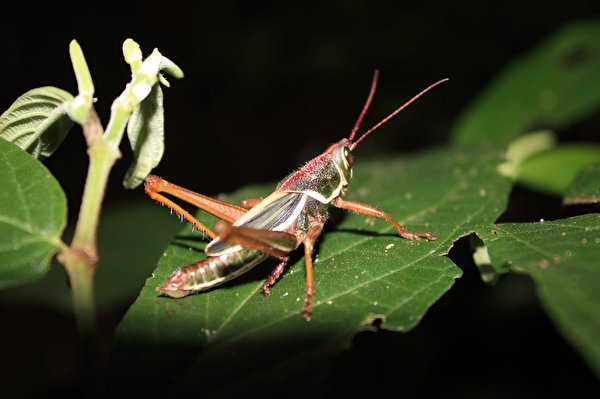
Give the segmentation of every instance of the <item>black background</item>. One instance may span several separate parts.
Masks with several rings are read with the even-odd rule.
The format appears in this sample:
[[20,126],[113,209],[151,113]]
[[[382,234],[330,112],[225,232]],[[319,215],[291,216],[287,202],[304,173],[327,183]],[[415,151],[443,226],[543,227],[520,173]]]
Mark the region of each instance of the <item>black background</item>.
[[[182,80],[169,79],[172,87],[165,92],[167,150],[156,174],[210,196],[251,183],[275,181],[349,132],[366,96],[374,68],[381,69],[379,90],[365,124],[372,124],[433,81],[449,76],[451,81],[433,91],[360,146],[355,157],[405,153],[444,144],[457,116],[497,73],[565,23],[600,15],[600,3],[589,0],[522,2],[460,0],[440,3],[379,1],[276,2],[108,2],[66,5],[53,3],[6,6],[0,26],[3,50],[0,109],[6,109],[18,95],[34,87],[53,85],[76,93],[76,85],[68,55],[68,43],[75,37],[82,47],[96,85],[96,110],[106,124],[112,102],[129,79],[129,67],[122,61],[121,44],[128,36],[138,41],[147,56],[155,46],[180,66],[187,76]],[[399,340],[395,333],[361,333],[355,340],[355,349],[341,356],[335,368],[323,372],[318,394],[374,394],[392,392],[408,397],[546,397],[578,394],[599,387],[590,370],[560,337],[537,303],[530,280],[518,276],[508,277],[495,288],[481,285],[472,267],[450,292],[428,314],[422,324]],[[3,356],[0,368],[23,369],[14,380],[3,382],[14,397],[78,396],[76,340],[72,319],[32,309],[14,308],[2,303],[3,323],[22,323],[21,331],[43,324],[45,334],[5,335],[3,342],[29,342],[23,356]],[[79,129],[74,128],[58,151],[46,163],[67,192],[71,212],[77,211],[87,168],[86,145]],[[563,216],[558,200],[516,190],[506,221]],[[123,157],[112,172],[105,206],[143,197],[143,190],[125,191],[120,184],[131,155],[126,145],[122,145]],[[35,352],[58,341],[72,340],[73,351],[55,354],[65,372],[55,381],[33,375],[55,366],[35,357]],[[590,133],[590,121],[561,134],[562,140],[598,140],[597,117],[595,135]],[[109,338],[124,309],[101,319],[102,332]],[[513,290],[525,293],[518,306],[500,302],[501,294]],[[542,201],[550,205],[546,210],[532,205]]]

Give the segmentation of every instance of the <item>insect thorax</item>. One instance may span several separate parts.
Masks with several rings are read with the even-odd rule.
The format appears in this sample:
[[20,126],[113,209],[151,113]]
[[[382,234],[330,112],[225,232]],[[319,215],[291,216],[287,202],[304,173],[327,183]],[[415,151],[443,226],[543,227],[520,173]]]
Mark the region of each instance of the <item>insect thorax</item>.
[[330,158],[314,164],[308,172],[303,168],[291,175],[300,174],[296,178],[283,180],[288,182],[283,189],[289,192],[297,192],[305,194],[323,203],[328,203],[336,197],[342,194],[346,187],[349,179],[337,164]]

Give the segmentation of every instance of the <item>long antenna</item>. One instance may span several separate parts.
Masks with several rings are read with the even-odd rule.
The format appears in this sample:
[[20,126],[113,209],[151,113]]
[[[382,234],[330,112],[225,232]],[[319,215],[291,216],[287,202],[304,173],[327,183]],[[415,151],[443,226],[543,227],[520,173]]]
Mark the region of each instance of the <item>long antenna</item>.
[[379,70],[376,69],[374,72],[370,90],[368,97],[358,118],[356,121],[354,126],[348,138],[352,142],[356,134],[360,127],[365,115],[369,108],[375,93],[377,85],[379,74]]
[[[354,150],[355,147],[365,138],[380,127],[386,123],[396,115],[410,105],[424,94],[440,84],[445,82],[449,80],[449,78],[444,78],[432,84],[414,96],[409,100],[367,131],[361,135],[359,139],[352,143],[349,150]],[[351,141],[355,133],[354,130],[349,138]],[[360,121],[363,116],[362,113],[358,120]],[[367,104],[371,101],[369,97]]]

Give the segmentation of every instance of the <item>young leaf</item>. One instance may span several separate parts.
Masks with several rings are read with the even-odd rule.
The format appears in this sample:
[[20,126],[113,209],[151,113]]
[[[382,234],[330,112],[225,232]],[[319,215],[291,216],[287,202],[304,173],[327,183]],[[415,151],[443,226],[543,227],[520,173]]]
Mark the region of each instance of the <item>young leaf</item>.
[[564,202],[567,205],[600,203],[600,163],[585,166],[576,177],[573,182],[569,187],[565,196]]
[[[271,386],[286,383],[297,374],[281,372],[284,367],[306,372],[317,364],[321,365],[347,345],[351,336],[376,320],[381,320],[381,327],[399,331],[408,331],[416,325],[430,306],[448,290],[461,273],[444,255],[458,237],[469,233],[475,225],[492,223],[504,211],[511,183],[495,171],[501,155],[495,149],[450,150],[446,148],[408,160],[400,158],[368,162],[356,162],[355,175],[346,198],[375,205],[389,212],[411,231],[430,231],[438,236],[437,242],[402,240],[386,222],[352,214],[331,212],[335,223],[323,233],[315,250],[315,297],[312,321],[306,322],[299,314],[303,304],[305,283],[304,262],[300,251],[294,252],[287,270],[271,290],[271,297],[264,298],[258,289],[275,263],[268,261],[220,288],[177,300],[160,296],[155,290],[174,269],[202,259],[204,245],[186,229],[165,252],[153,274],[126,315],[118,330],[112,365],[113,385],[119,394],[152,390],[153,394],[188,394],[203,386],[203,397],[209,396],[213,390],[240,391],[249,380]],[[274,186],[249,188],[227,199],[234,202],[249,197],[265,196]],[[265,379],[272,371],[282,378]],[[175,376],[186,376],[173,386]],[[155,381],[151,388],[141,381]]]
[[78,84],[78,94],[76,98],[68,103],[67,107],[67,111],[70,117],[81,125],[85,125],[90,108],[92,107],[94,91],[94,87],[90,72],[82,50],[76,40],[72,40],[69,49],[72,64]]
[[518,182],[534,189],[562,196],[573,181],[578,172],[585,166],[596,162],[600,162],[600,146],[589,144],[564,144],[550,150],[535,155],[523,161],[518,171],[516,178]]
[[488,249],[492,267],[499,273],[513,271],[529,275],[535,282],[541,302],[558,328],[600,375],[600,342],[597,335],[600,330],[600,265],[598,261],[600,250],[600,214],[590,214],[552,222],[509,224],[482,227],[477,230],[477,235],[481,238]]
[[122,50],[126,63],[130,65],[133,75],[137,72],[141,66],[143,57],[141,49],[138,43],[133,40],[129,38],[124,41],[122,46]]
[[47,271],[50,259],[62,246],[60,238],[66,222],[66,198],[58,183],[46,168],[38,161],[13,144],[0,140],[0,211],[0,288],[24,283],[39,278]]
[[491,142],[507,144],[520,134],[537,127],[556,129],[583,118],[600,107],[600,25],[597,19],[585,22],[579,22],[562,29],[535,49],[516,61],[499,75],[469,108],[461,116],[452,134],[456,143],[465,144]]
[[526,160],[537,153],[545,151],[555,146],[555,136],[549,131],[540,131],[527,134],[520,137],[511,142],[508,147],[506,153],[506,161],[498,166],[498,171],[503,175],[515,179],[518,177],[521,165]]
[[[185,75],[179,66],[169,59],[167,57],[163,56],[161,60],[160,71],[164,72],[177,79],[182,79]],[[168,82],[161,73],[159,76],[159,81],[167,87],[170,87]]]
[[123,183],[126,188],[132,189],[138,186],[150,172],[154,168],[158,165],[162,157],[164,150],[164,122],[163,93],[160,85],[156,84],[152,87],[151,93],[139,104],[135,108],[130,118],[127,128],[127,132],[133,152],[134,158],[125,176]]
[[61,89],[49,86],[34,89],[27,92],[18,98],[0,117],[0,137],[17,145],[37,158],[42,159],[49,157],[60,144],[74,123],[67,114],[67,106],[73,99],[72,95]]

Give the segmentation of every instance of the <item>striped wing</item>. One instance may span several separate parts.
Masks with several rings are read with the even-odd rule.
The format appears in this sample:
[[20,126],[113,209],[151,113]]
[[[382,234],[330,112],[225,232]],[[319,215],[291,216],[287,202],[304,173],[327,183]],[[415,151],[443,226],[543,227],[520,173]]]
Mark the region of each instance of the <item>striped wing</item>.
[[[294,223],[303,210],[307,200],[307,196],[301,193],[297,193],[275,192],[263,200],[240,218],[232,225],[236,226],[240,226],[252,229],[263,230],[282,231]],[[208,244],[205,250],[206,255],[211,256],[216,256],[237,251],[243,249],[242,245],[224,243],[218,237]]]

